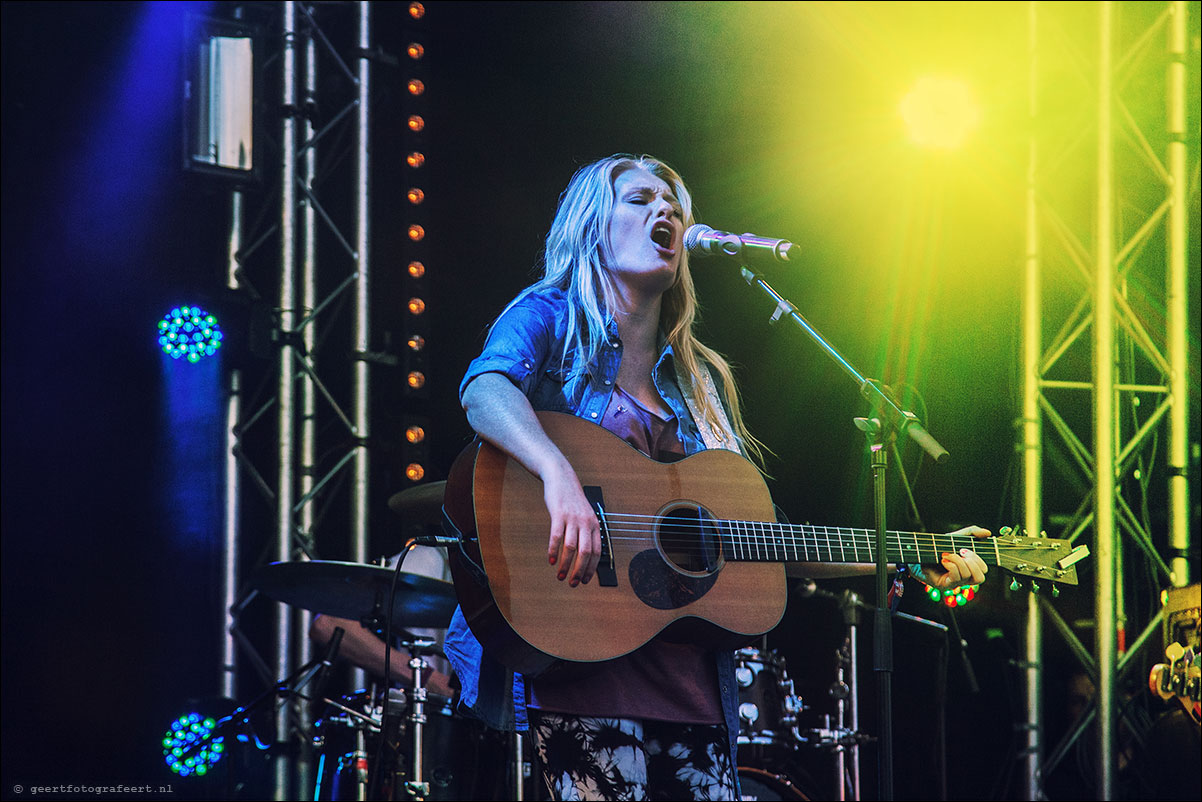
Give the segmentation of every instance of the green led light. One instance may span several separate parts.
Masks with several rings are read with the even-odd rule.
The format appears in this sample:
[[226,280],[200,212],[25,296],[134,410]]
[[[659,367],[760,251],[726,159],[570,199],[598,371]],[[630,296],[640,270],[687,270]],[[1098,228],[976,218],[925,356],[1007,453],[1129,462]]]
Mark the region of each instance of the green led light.
[[[163,351],[174,359],[184,358],[194,364],[204,357],[213,355],[221,346],[224,336],[215,316],[206,312],[199,307],[183,306],[174,309],[157,322],[158,342]],[[194,713],[195,718],[185,717],[185,723],[199,721],[200,717]]]
[[224,751],[223,737],[212,738],[218,722],[211,717],[202,718],[194,713],[175,720],[162,739],[164,761],[171,771],[182,777],[194,775],[203,776],[222,758]]

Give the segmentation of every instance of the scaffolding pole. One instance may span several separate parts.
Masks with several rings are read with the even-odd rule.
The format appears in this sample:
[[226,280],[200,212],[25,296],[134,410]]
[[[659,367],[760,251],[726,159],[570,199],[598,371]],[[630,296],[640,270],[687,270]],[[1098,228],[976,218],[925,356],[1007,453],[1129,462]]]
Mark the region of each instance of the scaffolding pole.
[[[275,555],[276,561],[285,562],[292,559],[292,535],[297,455],[294,434],[296,379],[295,355],[296,303],[296,195],[295,190],[297,118],[289,111],[296,108],[297,53],[296,2],[288,0],[283,3],[282,24],[283,49],[282,58],[282,120],[280,194],[280,237],[277,327],[279,332],[276,394],[278,426]],[[277,754],[273,762],[275,800],[291,799],[292,762],[288,748],[291,732],[291,702],[286,702],[277,708],[275,717]],[[288,678],[294,671],[292,618],[290,607],[277,602],[275,675],[277,679]]]
[[1170,399],[1168,461],[1169,478],[1170,562],[1172,585],[1183,588],[1191,579],[1186,555],[1190,544],[1189,517],[1189,488],[1187,472],[1189,428],[1188,407],[1188,209],[1189,157],[1187,145],[1187,58],[1188,4],[1183,0],[1170,3],[1170,21],[1168,83],[1168,166],[1170,177],[1170,205],[1168,217],[1168,272],[1166,294]]
[[[221,643],[222,657],[219,681],[220,695],[227,699],[236,699],[239,668],[235,635],[236,619],[234,610],[238,600],[240,578],[239,565],[242,553],[241,532],[241,510],[242,492],[239,470],[239,432],[242,422],[242,371],[236,368],[230,371],[226,393],[224,464],[224,497],[222,555],[222,588]],[[242,191],[235,188],[231,193],[230,228],[227,246],[227,267],[226,288],[232,291],[240,289],[238,274],[238,257],[242,244]]]
[[354,559],[359,562],[368,562],[368,498],[370,467],[368,455],[370,378],[365,356],[370,350],[369,306],[370,292],[370,130],[371,26],[371,3],[361,0],[358,5],[358,32],[356,162],[357,173],[355,210],[355,275],[354,342],[355,354],[352,401],[354,413],[354,473],[352,495],[352,543]]
[[[1093,732],[1095,796],[1102,800],[1119,795],[1117,743],[1121,717],[1136,736],[1148,725],[1122,696],[1120,683],[1159,620],[1129,622],[1141,635],[1127,646],[1128,594],[1159,590],[1124,584],[1123,570],[1141,551],[1156,575],[1175,587],[1189,583],[1188,416],[1187,291],[1190,157],[1187,134],[1188,3],[1140,4],[1104,0],[1092,6],[1095,64],[1072,36],[1086,27],[1056,18],[1072,6],[1029,3],[1030,125],[1025,205],[1026,237],[1022,323],[1023,398],[1020,436],[1024,482],[1024,523],[1030,532],[1042,531],[1049,512],[1044,493],[1045,436],[1060,436],[1088,491],[1066,520],[1063,537],[1093,536],[1093,654],[1049,603],[1029,599],[1022,666],[1026,696],[1024,775],[1028,799],[1043,799],[1043,782],[1075,740]],[[1051,621],[1096,687],[1091,707],[1045,760],[1043,739],[1043,656],[1045,619]],[[1157,553],[1152,531],[1124,495],[1123,483],[1139,469],[1155,470],[1143,457],[1160,428],[1167,428],[1167,562]],[[1167,121],[1138,119],[1123,96],[1144,58],[1161,29],[1168,32]],[[1093,129],[1047,131],[1041,124],[1049,104],[1040,97],[1042,74],[1053,57],[1069,65],[1059,76],[1079,76],[1090,91],[1065,96],[1089,98],[1083,117]],[[1129,298],[1132,272],[1164,269],[1165,317],[1164,347]],[[1048,343],[1043,341],[1052,266],[1058,254],[1074,280],[1084,279],[1087,288]],[[1057,196],[1057,189],[1075,182],[1046,176],[1073,162],[1070,150],[1091,145],[1093,194],[1088,210],[1073,194]],[[1063,357],[1088,345],[1089,380],[1050,377],[1054,367],[1073,364]],[[1090,391],[1089,431],[1075,431],[1068,408]],[[1140,254],[1161,230],[1164,247],[1163,263]],[[1141,126],[1168,135],[1164,162]],[[1070,148],[1062,153],[1049,152],[1050,134],[1058,135]],[[1140,395],[1160,399],[1148,415],[1141,410]],[[1132,167],[1146,166],[1152,180],[1132,179]],[[1148,189],[1164,185],[1164,199],[1148,198]],[[1158,374],[1161,382],[1140,380],[1140,369]],[[1090,226],[1090,237],[1077,237],[1073,224]],[[1123,11],[1140,25],[1122,27]],[[1065,394],[1066,404],[1047,395],[1050,389]],[[1156,17],[1146,28],[1139,27],[1150,13]],[[1049,32],[1065,37],[1049,44]]]
[[1097,767],[1097,793],[1102,800],[1114,798],[1114,684],[1117,649],[1116,630],[1117,535],[1114,523],[1115,463],[1114,412],[1115,377],[1114,292],[1115,257],[1113,206],[1114,178],[1112,122],[1112,0],[1102,0],[1099,9],[1098,39],[1096,204],[1094,256],[1092,369],[1093,379],[1094,551],[1096,566],[1095,607],[1095,643],[1098,758]]
[[[1041,260],[1039,231],[1037,170],[1038,142],[1035,132],[1035,121],[1038,116],[1038,37],[1036,3],[1032,0],[1028,6],[1028,55],[1029,59],[1028,116],[1029,131],[1026,185],[1024,287],[1022,311],[1023,328],[1022,347],[1023,371],[1023,392],[1021,425],[1025,528],[1028,533],[1042,532],[1042,478],[1043,436],[1039,386],[1042,336],[1041,317]],[[1043,625],[1038,599],[1032,594],[1027,597],[1024,639],[1025,659],[1021,668],[1026,701],[1026,718],[1024,726],[1023,777],[1028,800],[1040,799],[1043,731],[1042,719],[1043,699],[1042,677]]]

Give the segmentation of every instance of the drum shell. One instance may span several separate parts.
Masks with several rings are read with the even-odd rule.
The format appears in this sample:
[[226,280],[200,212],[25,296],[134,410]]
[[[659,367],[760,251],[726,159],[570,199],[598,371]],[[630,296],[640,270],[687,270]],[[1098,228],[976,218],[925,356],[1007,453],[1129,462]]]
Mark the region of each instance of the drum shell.
[[739,717],[740,727],[737,739],[741,762],[757,765],[775,765],[791,757],[798,745],[796,734],[797,714],[805,707],[793,691],[793,684],[788,676],[784,659],[773,652],[744,647],[735,653],[736,677],[739,695]]
[[738,770],[740,786],[740,800],[764,800],[768,801],[787,800],[808,800],[809,798],[798,789],[788,777],[752,767],[740,766]]

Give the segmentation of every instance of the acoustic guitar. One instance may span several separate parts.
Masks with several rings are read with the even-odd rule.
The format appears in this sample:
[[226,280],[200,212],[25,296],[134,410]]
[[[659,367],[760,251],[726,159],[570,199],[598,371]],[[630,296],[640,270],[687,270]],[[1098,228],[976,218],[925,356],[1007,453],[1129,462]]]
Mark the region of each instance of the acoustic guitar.
[[[875,563],[875,530],[776,523],[770,494],[758,470],[740,455],[719,449],[701,452],[672,463],[655,462],[600,426],[567,414],[542,412],[537,414],[543,428],[572,464],[600,521],[603,555],[595,579],[574,588],[558,580],[546,554],[550,523],[540,480],[497,448],[477,439],[458,457],[448,477],[444,506],[447,529],[458,535],[462,549],[450,548],[454,584],[468,625],[487,650],[513,670],[535,676],[564,662],[585,663],[608,660],[633,651],[656,636],[702,643],[713,648],[738,648],[773,628],[782,619],[787,599],[784,562]],[[964,535],[888,532],[887,560],[896,563],[935,563],[945,553],[971,547],[990,565],[1051,582],[1077,584],[1075,563],[1089,553],[1064,541],[1011,534],[985,539]]]

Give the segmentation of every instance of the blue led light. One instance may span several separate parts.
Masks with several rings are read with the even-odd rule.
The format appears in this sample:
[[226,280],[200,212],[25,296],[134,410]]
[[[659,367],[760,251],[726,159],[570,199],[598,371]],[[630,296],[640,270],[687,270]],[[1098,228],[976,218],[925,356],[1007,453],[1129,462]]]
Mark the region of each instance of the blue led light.
[[224,336],[216,317],[198,306],[184,306],[172,308],[157,324],[158,342],[163,351],[174,359],[185,359],[194,364],[204,357],[213,355],[220,348]]
[[194,775],[202,776],[223,758],[224,750],[224,736],[212,737],[218,723],[211,717],[202,718],[197,713],[181,717],[173,722],[162,738],[164,761],[171,771],[182,777]]

